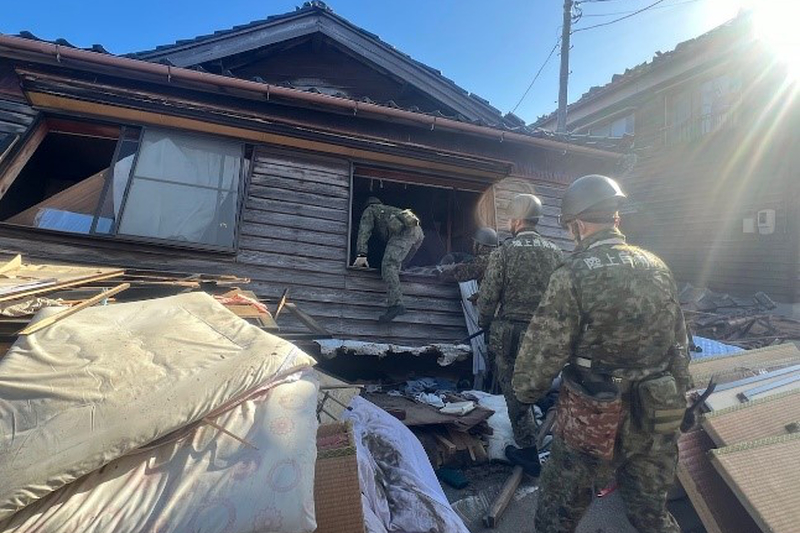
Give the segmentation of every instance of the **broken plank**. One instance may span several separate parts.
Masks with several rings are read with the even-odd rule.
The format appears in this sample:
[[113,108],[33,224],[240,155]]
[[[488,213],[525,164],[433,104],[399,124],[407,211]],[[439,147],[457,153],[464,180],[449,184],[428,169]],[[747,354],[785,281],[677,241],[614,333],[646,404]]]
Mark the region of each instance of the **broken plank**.
[[29,335],[45,328],[86,308],[90,307],[111,296],[130,288],[130,283],[123,283],[109,290],[99,294],[79,304],[64,310],[54,315],[45,318],[35,323],[30,325],[21,331],[18,335]]

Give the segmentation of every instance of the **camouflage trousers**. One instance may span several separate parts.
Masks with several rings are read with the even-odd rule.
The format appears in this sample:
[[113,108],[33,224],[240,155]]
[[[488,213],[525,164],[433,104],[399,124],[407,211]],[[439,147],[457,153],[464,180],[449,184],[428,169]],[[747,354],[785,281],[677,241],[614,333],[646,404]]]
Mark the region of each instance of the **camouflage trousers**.
[[666,508],[667,492],[674,482],[677,465],[677,433],[670,435],[651,434],[637,427],[628,413],[623,423],[617,439],[613,465],[572,448],[556,436],[551,446],[551,454],[544,467],[540,482],[540,495],[536,518],[536,532],[541,533],[573,532],[592,500],[594,493],[603,486],[595,486],[598,481],[604,484],[615,467],[619,491],[626,505],[628,519],[637,530],[643,533],[680,533],[680,528]]
[[493,321],[490,328],[489,349],[489,356],[493,363],[498,383],[505,398],[516,444],[521,447],[528,447],[535,445],[535,425],[531,407],[518,401],[513,390],[512,381],[516,357],[520,341],[528,326],[528,321],[507,320],[498,318]]
[[387,286],[387,302],[389,307],[402,304],[402,293],[399,275],[403,262],[411,259],[418,250],[424,239],[424,233],[420,226],[407,229],[400,234],[391,236],[387,242],[382,261],[381,270],[382,277]]

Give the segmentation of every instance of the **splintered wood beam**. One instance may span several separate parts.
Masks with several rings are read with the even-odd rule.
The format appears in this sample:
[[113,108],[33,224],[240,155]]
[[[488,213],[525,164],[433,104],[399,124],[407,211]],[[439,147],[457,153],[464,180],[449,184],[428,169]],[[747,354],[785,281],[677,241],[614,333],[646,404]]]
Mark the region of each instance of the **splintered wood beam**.
[[521,466],[515,466],[511,474],[507,479],[500,493],[492,505],[484,520],[486,526],[490,528],[496,527],[500,517],[508,506],[513,495],[520,484],[523,477],[524,471]]
[[22,140],[24,144],[11,161],[5,172],[0,178],[0,200],[5,195],[30,159],[36,151],[46,136],[49,130],[46,121],[40,120],[31,134]]
[[130,288],[130,283],[123,283],[114,287],[76,305],[49,317],[43,319],[27,327],[20,332],[19,335],[29,335],[47,327],[63,319],[76,313],[81,310],[94,305],[111,296]]
[[326,337],[330,337],[330,333],[318,323],[310,316],[301,310],[293,302],[286,302],[285,307],[313,333]]

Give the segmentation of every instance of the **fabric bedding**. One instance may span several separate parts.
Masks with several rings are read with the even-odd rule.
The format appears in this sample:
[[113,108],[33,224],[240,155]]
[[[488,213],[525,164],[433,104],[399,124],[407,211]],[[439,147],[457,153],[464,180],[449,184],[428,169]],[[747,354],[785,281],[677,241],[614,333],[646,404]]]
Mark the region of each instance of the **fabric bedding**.
[[96,471],[56,491],[0,523],[0,533],[245,533],[305,533],[315,530],[313,485],[316,456],[316,406],[318,385],[311,371],[304,371],[273,385],[262,387],[247,399],[213,419],[214,423],[243,440],[245,444],[209,425],[201,423],[176,440],[168,437],[160,444],[115,460]]
[[[0,521],[5,519],[41,498],[81,478],[147,444],[242,400],[252,391],[313,364],[313,359],[290,344],[243,321],[204,292],[85,309],[33,334],[21,337],[0,362]],[[196,443],[203,451],[210,442],[225,449],[238,444],[230,439],[218,442],[207,427],[197,431],[206,441]],[[245,402],[240,413],[253,421],[255,406]],[[60,309],[47,307],[34,317],[36,321]],[[190,454],[175,460],[190,461],[194,455]],[[109,509],[125,507],[115,500]]]

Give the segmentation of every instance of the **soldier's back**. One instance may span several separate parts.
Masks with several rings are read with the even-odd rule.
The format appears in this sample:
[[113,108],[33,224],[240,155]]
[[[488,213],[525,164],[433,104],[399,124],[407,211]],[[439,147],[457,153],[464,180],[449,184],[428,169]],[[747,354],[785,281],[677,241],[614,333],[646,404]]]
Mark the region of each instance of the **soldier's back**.
[[500,306],[500,315],[506,318],[529,319],[538,305],[546,289],[552,272],[561,264],[563,257],[560,248],[534,231],[523,231],[511,239],[504,241],[498,253],[502,254],[505,280]]
[[625,243],[621,233],[618,238],[598,241],[584,249],[573,254],[563,266],[571,271],[582,316],[583,330],[576,348],[576,355],[590,358],[599,363],[631,369],[648,369],[664,364],[666,355],[675,344],[675,324],[681,314],[673,277],[665,263],[653,253]]

